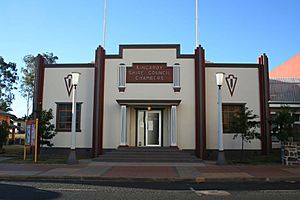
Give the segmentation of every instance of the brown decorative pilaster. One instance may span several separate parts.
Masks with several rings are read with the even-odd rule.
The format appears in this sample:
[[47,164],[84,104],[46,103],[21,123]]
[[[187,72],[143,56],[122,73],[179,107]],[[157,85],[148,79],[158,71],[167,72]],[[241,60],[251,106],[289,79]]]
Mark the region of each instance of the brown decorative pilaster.
[[268,102],[270,98],[269,85],[268,61],[268,58],[265,53],[263,55],[259,57],[259,66],[260,64],[259,71],[259,79],[260,99],[260,105],[261,135],[262,154],[265,155],[270,154],[272,148],[269,120],[269,114],[270,116],[269,110],[269,106]]
[[206,159],[206,105],[205,98],[206,100],[205,94],[206,96],[205,89],[205,56],[204,49],[200,46],[196,48],[195,53],[195,121],[196,119],[195,124],[196,125],[195,130],[196,136],[195,134],[196,142],[196,154],[198,158],[202,159]]
[[104,94],[105,62],[105,51],[103,47],[99,46],[96,50],[95,66],[94,85],[94,100],[93,127],[93,156],[96,157],[99,155],[103,154],[103,118],[104,112],[103,114],[104,104]]
[[40,118],[40,117],[42,110],[43,93],[44,81],[45,62],[45,60],[43,56],[39,54],[37,57],[35,65],[35,72],[34,89],[33,108],[33,119]]

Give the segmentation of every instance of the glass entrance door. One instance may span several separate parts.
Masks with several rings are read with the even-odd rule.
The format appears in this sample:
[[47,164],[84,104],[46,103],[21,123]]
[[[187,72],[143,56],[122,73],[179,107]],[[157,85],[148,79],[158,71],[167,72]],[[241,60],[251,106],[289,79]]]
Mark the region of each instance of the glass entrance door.
[[138,146],[161,146],[161,111],[156,110],[150,111],[149,111],[142,110],[138,111],[138,122],[137,120],[138,126]]
[[146,146],[161,146],[161,124],[161,111],[146,111]]

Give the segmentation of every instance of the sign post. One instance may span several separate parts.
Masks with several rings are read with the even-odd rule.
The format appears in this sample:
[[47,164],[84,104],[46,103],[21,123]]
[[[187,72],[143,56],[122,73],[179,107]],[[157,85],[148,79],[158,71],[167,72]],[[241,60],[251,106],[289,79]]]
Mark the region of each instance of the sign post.
[[27,119],[25,122],[26,127],[24,141],[24,153],[23,158],[24,156],[24,162],[26,160],[26,156],[27,152],[26,153],[27,148],[26,144],[27,138]]
[[37,158],[38,142],[38,119],[34,120],[30,120],[26,121],[26,132],[24,142],[24,160],[26,160],[27,154],[27,146],[31,146],[30,147],[34,146],[34,160],[35,164],[37,162]]
[[34,154],[35,152],[34,159],[35,164],[37,161],[38,142],[39,137],[38,136],[38,119],[37,117],[35,124],[35,149]]

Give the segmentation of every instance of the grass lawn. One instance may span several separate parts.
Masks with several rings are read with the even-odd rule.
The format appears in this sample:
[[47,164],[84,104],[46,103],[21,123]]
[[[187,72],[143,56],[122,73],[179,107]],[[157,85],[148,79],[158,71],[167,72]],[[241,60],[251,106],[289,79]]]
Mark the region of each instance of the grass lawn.
[[4,152],[0,154],[0,156],[13,156],[11,157],[23,155],[24,149],[24,145],[20,145],[16,144],[17,145],[3,145]]
[[[31,155],[30,152],[30,147],[27,147],[26,149],[27,153],[26,160],[24,160],[24,146],[22,145],[4,145],[3,148],[5,149],[5,153],[0,154],[0,156],[4,157],[8,157],[12,158],[8,160],[4,160],[0,163],[20,163],[18,164],[27,163],[33,163],[34,161],[34,157],[33,152]],[[38,163],[53,164],[61,164],[66,163],[67,157],[62,155],[54,155],[48,156],[44,155],[46,156],[39,156],[38,159]]]
[[273,153],[269,155],[259,155],[253,156],[249,158],[245,157],[241,160],[240,159],[234,160],[228,160],[228,164],[244,164],[257,165],[280,164],[281,164],[281,159],[280,154],[276,153]]

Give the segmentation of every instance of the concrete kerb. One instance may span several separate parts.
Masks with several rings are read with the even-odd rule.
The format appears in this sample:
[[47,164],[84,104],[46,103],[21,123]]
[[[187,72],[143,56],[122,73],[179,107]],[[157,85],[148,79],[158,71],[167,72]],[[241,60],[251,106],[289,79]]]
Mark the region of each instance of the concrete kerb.
[[18,176],[0,176],[0,181],[42,181],[49,182],[53,181],[64,182],[66,181],[71,182],[85,181],[100,182],[104,181],[119,182],[179,182],[200,183],[198,184],[209,182],[211,183],[216,182],[233,182],[237,183],[254,182],[300,182],[300,177],[279,177],[281,178],[275,177],[276,178],[270,177],[259,177],[243,178],[245,177],[239,178],[206,178],[202,177],[192,178],[178,178],[180,177],[172,178],[146,178],[140,177],[142,178],[122,177],[105,177],[83,176],[26,176],[20,175]]

